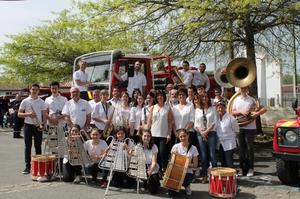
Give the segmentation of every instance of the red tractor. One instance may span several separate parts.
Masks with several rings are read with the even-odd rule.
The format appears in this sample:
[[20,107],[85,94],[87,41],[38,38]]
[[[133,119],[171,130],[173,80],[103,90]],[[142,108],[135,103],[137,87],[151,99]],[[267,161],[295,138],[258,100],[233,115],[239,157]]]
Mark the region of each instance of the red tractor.
[[[80,56],[75,59],[73,68],[73,72],[79,69],[77,64],[80,59],[84,59],[87,63],[86,73],[88,74],[89,80],[94,85],[89,88],[89,91],[96,89],[102,89],[104,88],[109,90],[110,96],[112,95],[112,91],[115,86],[119,87],[122,90],[126,90],[127,85],[126,85],[119,81],[113,74],[115,72],[121,76],[126,72],[133,75],[134,67],[134,63],[138,60],[141,64],[141,71],[145,74],[147,81],[145,92],[149,92],[153,88],[157,89],[161,89],[165,90],[166,85],[169,83],[181,83],[179,79],[179,75],[177,67],[171,65],[171,61],[168,55],[151,56],[143,53],[139,54],[125,54],[120,50],[114,50],[110,51],[102,51],[85,54]],[[212,89],[216,84],[214,78],[210,76],[211,84]],[[89,97],[92,98],[91,92],[89,92]]]
[[289,185],[295,184],[297,181],[299,172],[300,164],[300,105],[298,108],[298,102],[299,101],[295,100],[292,105],[294,110],[296,111],[297,117],[292,119],[282,119],[276,122],[274,127],[273,150],[273,155],[276,159],[276,165],[277,173],[278,177],[282,183]]

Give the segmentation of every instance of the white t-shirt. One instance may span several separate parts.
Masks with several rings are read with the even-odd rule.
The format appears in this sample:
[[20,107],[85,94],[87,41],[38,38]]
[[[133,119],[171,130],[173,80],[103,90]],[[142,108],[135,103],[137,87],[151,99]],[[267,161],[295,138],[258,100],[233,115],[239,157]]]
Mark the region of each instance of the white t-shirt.
[[[66,97],[59,95],[55,97],[52,94],[51,96],[46,98],[45,101],[46,105],[49,110],[49,116],[52,118],[54,118],[61,115],[63,108],[66,102],[68,101]],[[59,120],[59,126],[65,125],[64,124],[64,122],[63,118]]]
[[133,123],[134,123],[134,129],[137,130],[139,129],[140,124],[142,117],[142,108],[138,106],[136,107],[132,107],[130,113],[130,122]]
[[[203,118],[204,118],[203,109],[196,108],[195,111],[195,118],[194,127],[197,127],[201,129],[210,127],[211,125],[215,124],[215,123],[217,119],[217,112],[215,107],[211,106],[207,109],[206,115],[207,123],[206,127],[205,125],[204,127]],[[215,128],[211,129],[214,130],[215,130]]]
[[[94,111],[95,107],[97,103],[100,103],[98,102],[93,101],[95,100],[90,100],[87,102],[91,105],[92,109],[92,114]],[[93,117],[91,120],[91,124],[95,124],[95,120],[94,122]]]
[[216,124],[216,130],[218,137],[219,142],[221,143],[224,150],[225,151],[227,151],[236,148],[236,133],[239,132],[239,126],[236,119],[231,115],[227,113],[225,113],[221,121],[219,116],[218,116]]
[[[152,157],[154,154],[158,154],[158,149],[156,145],[154,143],[151,150],[147,149],[144,149],[145,159],[146,157],[146,162],[144,162],[148,165],[151,165],[152,163]],[[152,174],[158,173],[159,169],[159,165],[157,163],[156,165],[152,173],[154,173]]]
[[113,98],[109,100],[108,99],[108,104],[109,102],[112,106],[116,107],[121,105],[121,100],[119,99]]
[[[256,102],[254,98],[250,96],[247,95],[246,97],[239,96],[235,98],[232,107],[232,109],[234,109],[238,111],[246,111],[251,109],[251,106],[255,106],[256,104]],[[239,127],[242,129],[256,129],[256,122],[255,118],[252,122],[244,126]]]
[[94,156],[98,155],[98,156],[102,154],[104,150],[108,147],[107,143],[103,140],[99,140],[101,141],[96,145],[93,145],[92,142],[92,140],[87,140],[84,144],[84,148],[88,153],[90,156]]
[[74,72],[73,75],[74,86],[78,88],[79,88],[80,92],[82,91],[86,91],[88,90],[87,86],[81,86],[77,85],[76,81],[74,80],[80,80],[82,82],[87,82],[88,78],[88,75],[84,72],[80,70],[78,70]]
[[87,116],[88,114],[92,113],[92,109],[90,105],[86,100],[80,99],[76,102],[72,99],[67,102],[66,103],[63,109],[62,114],[69,116],[73,124],[76,124],[83,128],[86,122]]
[[[96,118],[106,120],[108,120],[110,116],[111,115],[114,108],[113,107],[108,105],[101,102],[99,102],[95,107],[95,108],[92,113],[92,118]],[[97,128],[101,130],[104,130],[105,126],[105,123],[101,121],[101,122],[94,121]]]
[[185,128],[188,122],[194,122],[195,116],[195,110],[193,105],[187,104],[185,105],[183,109],[180,109],[179,106],[180,106],[179,104],[177,105],[172,107],[172,110],[175,123],[176,130],[183,128]]
[[189,71],[180,70],[180,72],[182,76],[182,80],[185,81],[182,83],[184,83],[186,88],[190,87],[192,83],[193,76],[192,72],[188,70]]
[[201,85],[205,85],[205,91],[207,92],[210,88],[210,82],[207,74],[205,73],[201,73],[198,68],[197,70],[192,71],[193,75],[193,79],[192,84],[196,86]]
[[[132,76],[128,78],[128,82],[127,93],[128,93],[130,97],[132,97],[132,93],[135,88],[138,88],[141,92],[143,95],[143,87],[145,87],[147,83],[147,82],[146,78],[144,74],[140,72],[136,72],[135,70],[133,78]],[[123,81],[126,81],[127,79],[128,73],[126,73],[121,77]]]
[[29,116],[25,117],[24,123],[28,124],[39,125],[43,123],[42,116],[42,112],[46,110],[47,108],[47,107],[44,101],[40,98],[34,99],[29,96],[22,101],[20,105],[19,110],[24,110],[26,114],[27,113],[34,111],[36,114],[36,118],[33,118],[33,119],[30,117]]
[[[178,153],[178,154],[187,156],[189,159],[190,164],[194,156],[195,157],[199,155],[197,148],[193,145],[192,144],[189,150],[188,149],[188,148],[182,146],[182,143],[178,143],[174,145],[171,150],[171,153]],[[188,168],[187,171],[187,173],[193,173],[193,172],[192,168]]]
[[168,113],[170,109],[171,108],[167,105],[165,105],[159,109],[159,107],[156,103],[156,105],[154,105],[152,116],[152,122],[151,129],[152,137],[159,137],[166,138],[168,134]]

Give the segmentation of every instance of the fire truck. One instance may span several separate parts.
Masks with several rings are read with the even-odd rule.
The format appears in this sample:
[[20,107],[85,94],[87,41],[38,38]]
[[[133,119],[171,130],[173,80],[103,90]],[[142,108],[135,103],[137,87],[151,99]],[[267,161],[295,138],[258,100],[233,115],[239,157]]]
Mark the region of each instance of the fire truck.
[[[147,84],[145,90],[146,93],[153,89],[160,89],[165,90],[166,85],[169,83],[174,83],[178,84],[182,83],[180,75],[178,71],[179,68],[171,65],[171,61],[169,56],[167,55],[150,56],[150,55],[143,53],[127,54],[121,50],[113,50],[109,51],[104,51],[94,52],[82,55],[78,57],[74,60],[73,73],[79,68],[78,61],[82,59],[87,62],[87,67],[85,71],[88,74],[89,80],[93,85],[88,88],[89,92],[89,98],[92,98],[91,91],[95,89],[108,89],[111,98],[113,88],[118,87],[121,91],[126,90],[127,87],[126,82],[121,82],[115,77],[114,72],[121,76],[127,72],[128,73],[128,77],[132,77],[134,74],[134,63],[138,60],[141,64],[141,72],[145,75],[147,80]],[[215,88],[216,83],[212,75],[210,77],[211,88]],[[192,71],[196,68],[191,68]]]
[[295,100],[292,105],[293,108],[296,112],[296,118],[290,119],[282,119],[276,122],[274,129],[273,146],[273,150],[272,154],[276,159],[276,165],[277,173],[278,177],[283,184],[292,185],[296,183],[299,177],[300,159],[300,105],[298,108],[298,102],[299,101]]

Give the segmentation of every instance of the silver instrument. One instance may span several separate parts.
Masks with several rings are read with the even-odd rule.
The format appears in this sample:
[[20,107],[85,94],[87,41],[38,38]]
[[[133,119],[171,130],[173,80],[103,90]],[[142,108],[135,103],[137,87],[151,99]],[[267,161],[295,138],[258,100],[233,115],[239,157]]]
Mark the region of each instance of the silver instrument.
[[36,117],[32,118],[31,119],[34,124],[37,128],[43,129],[43,122],[41,121],[39,121],[38,117],[35,110],[34,109],[31,103],[29,103],[30,107],[30,111],[35,113]]
[[107,195],[111,180],[112,180],[113,172],[115,171],[122,172],[126,172],[128,168],[128,158],[127,151],[124,147],[127,141],[129,147],[133,145],[131,144],[134,143],[131,139],[127,138],[126,139],[122,141],[118,141],[113,138],[115,137],[109,136],[106,140],[112,139],[110,144],[108,150],[107,154],[101,159],[98,165],[100,169],[108,170],[110,171],[107,188],[106,187],[105,195]]
[[[69,134],[68,138],[69,154],[68,152],[69,163],[73,166],[82,166],[82,168],[84,168],[84,166],[88,166],[93,164],[93,163],[83,146],[84,142],[83,136],[82,138],[81,134],[79,135],[74,135],[76,136],[70,135]],[[88,184],[86,175],[85,170],[86,169],[83,169],[83,172],[85,177],[86,184]]]
[[134,151],[131,157],[130,156],[130,161],[127,173],[128,176],[136,179],[137,183],[137,193],[139,193],[139,185],[140,179],[142,180],[146,180],[148,179],[147,175],[146,160],[145,154],[144,151],[143,146],[139,143],[134,147]]

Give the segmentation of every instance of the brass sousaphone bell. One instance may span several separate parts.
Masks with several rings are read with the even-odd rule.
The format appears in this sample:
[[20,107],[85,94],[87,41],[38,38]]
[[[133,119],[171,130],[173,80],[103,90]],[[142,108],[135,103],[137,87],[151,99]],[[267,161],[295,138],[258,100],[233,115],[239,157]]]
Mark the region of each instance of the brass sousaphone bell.
[[[229,83],[236,87],[240,88],[249,86],[255,79],[256,77],[256,69],[255,64],[248,59],[249,58],[240,57],[232,60],[228,65],[226,69],[226,77]],[[255,102],[255,103],[251,105],[248,116],[239,116],[237,117],[238,123],[240,126],[244,126],[250,123],[255,119],[251,117],[251,112],[260,110],[260,104],[257,98]],[[227,105],[227,112],[232,115],[232,111],[233,101],[240,95],[239,91],[232,96]]]
[[234,85],[230,84],[227,78],[226,73],[226,67],[221,67],[223,68],[219,68],[215,71],[214,75],[215,81],[216,79],[217,84],[224,88],[232,88],[233,86]]

